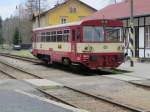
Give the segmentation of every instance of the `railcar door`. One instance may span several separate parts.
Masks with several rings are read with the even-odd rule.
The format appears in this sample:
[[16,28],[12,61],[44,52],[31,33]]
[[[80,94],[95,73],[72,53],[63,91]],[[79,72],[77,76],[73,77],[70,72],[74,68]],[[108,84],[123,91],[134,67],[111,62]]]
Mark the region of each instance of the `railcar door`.
[[72,60],[75,60],[77,51],[77,43],[81,41],[81,37],[79,36],[81,36],[80,29],[78,28],[74,28],[76,29],[72,29],[72,34],[71,47],[71,51],[72,53],[71,54]]

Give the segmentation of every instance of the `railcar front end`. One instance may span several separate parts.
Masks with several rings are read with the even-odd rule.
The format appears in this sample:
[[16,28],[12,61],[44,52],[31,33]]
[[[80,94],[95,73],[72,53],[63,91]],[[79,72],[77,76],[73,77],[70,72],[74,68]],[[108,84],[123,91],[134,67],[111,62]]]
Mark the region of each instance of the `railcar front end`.
[[105,21],[105,23],[100,22],[96,21],[94,22],[93,20],[93,23],[97,23],[95,24],[84,23],[84,24],[82,27],[81,33],[82,37],[81,42],[77,43],[76,44],[76,58],[75,62],[78,62],[87,67],[92,68],[90,69],[105,68],[115,68],[122,64],[124,61],[124,51],[123,32],[123,26],[122,22],[118,21]]

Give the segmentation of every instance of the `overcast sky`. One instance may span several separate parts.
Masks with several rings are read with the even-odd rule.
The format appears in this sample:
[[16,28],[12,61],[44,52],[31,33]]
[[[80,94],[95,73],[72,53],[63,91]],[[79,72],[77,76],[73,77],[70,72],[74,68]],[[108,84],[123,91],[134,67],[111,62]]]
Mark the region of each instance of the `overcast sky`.
[[[16,9],[16,6],[21,3],[23,4],[25,1],[26,0],[0,0],[0,17],[1,15],[3,19],[4,19],[11,16],[12,15],[13,15]],[[97,9],[101,9],[102,8],[110,3],[112,3],[110,2],[114,0],[80,0],[82,1]],[[49,0],[51,4],[51,1],[53,3],[57,1],[55,0]],[[119,1],[121,0],[117,0]]]

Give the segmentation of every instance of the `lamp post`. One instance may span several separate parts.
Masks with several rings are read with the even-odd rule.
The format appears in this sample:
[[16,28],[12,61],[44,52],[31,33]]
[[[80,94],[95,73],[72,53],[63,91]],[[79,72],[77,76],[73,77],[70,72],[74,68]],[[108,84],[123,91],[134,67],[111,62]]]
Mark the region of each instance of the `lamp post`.
[[20,17],[20,6],[17,7],[16,5],[16,10],[18,10],[18,16],[19,22],[18,20],[19,25],[17,26],[19,26],[18,28],[19,34],[18,45],[22,44],[21,43],[21,32],[19,27],[20,27],[21,27],[21,23],[20,20],[21,22]]
[[38,27],[40,27],[41,26],[40,21],[41,8],[41,1],[39,0],[38,3],[39,1],[38,6]]

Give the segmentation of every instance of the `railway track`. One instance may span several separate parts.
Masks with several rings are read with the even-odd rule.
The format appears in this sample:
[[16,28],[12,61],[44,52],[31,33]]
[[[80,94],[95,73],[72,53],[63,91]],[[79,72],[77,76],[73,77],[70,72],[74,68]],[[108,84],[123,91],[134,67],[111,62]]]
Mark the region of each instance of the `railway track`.
[[[97,96],[83,91],[78,89],[73,88],[68,86],[64,86],[65,89],[69,91],[75,92],[77,95],[78,93],[77,97],[81,95],[81,96],[89,99],[91,99],[87,101],[91,101],[91,100],[95,102],[96,102],[95,105],[98,105],[98,103],[103,103],[103,104],[111,106],[112,108],[116,107],[115,108],[123,109],[122,112],[126,110],[127,112],[129,111],[133,112],[131,111],[138,112],[146,112],[144,111],[143,110],[136,107],[133,107],[129,105],[125,104],[122,103],[106,97],[102,96]],[[54,94],[51,94],[51,93],[39,88],[37,88],[37,90],[44,94],[48,97],[52,98],[58,101],[74,107],[81,108],[82,108],[82,106],[80,107],[81,106],[77,104],[73,104],[68,101],[67,101],[62,98],[61,98]],[[3,62],[0,61],[0,64],[2,64],[16,70],[20,72],[22,72],[27,75],[37,79],[42,79],[44,78],[37,75],[26,71],[21,68],[16,67],[7,63]],[[8,74],[5,70],[1,69],[0,70],[1,72],[6,75],[13,79],[21,79],[17,77],[19,76],[17,76],[9,73]],[[12,56],[11,58],[13,58]]]
[[[44,62],[40,60],[35,58],[23,57],[15,55],[14,55],[7,53],[0,53],[0,56],[8,57],[9,58],[18,59],[18,60],[30,62],[35,63],[42,63]],[[103,72],[105,74],[110,74],[115,73],[116,74],[117,73],[126,72],[128,71],[116,70],[118,69],[115,69],[111,70],[107,71],[109,70],[101,70],[101,72]],[[75,68],[77,67],[73,68],[75,67],[71,67],[72,71],[76,72],[79,70]],[[66,69],[63,68],[63,67],[59,69],[66,70]],[[57,68],[58,66],[57,67],[53,66],[53,68]],[[87,73],[87,75],[90,75],[90,73]],[[94,73],[94,74],[98,74],[99,75],[98,73]],[[68,72],[69,70],[67,68]],[[87,72],[89,72],[88,70]]]
[[8,54],[10,53],[0,53],[0,56],[2,56],[16,59],[25,61],[30,62],[36,63],[40,63],[43,62],[38,59],[34,58],[24,57],[16,55]]

